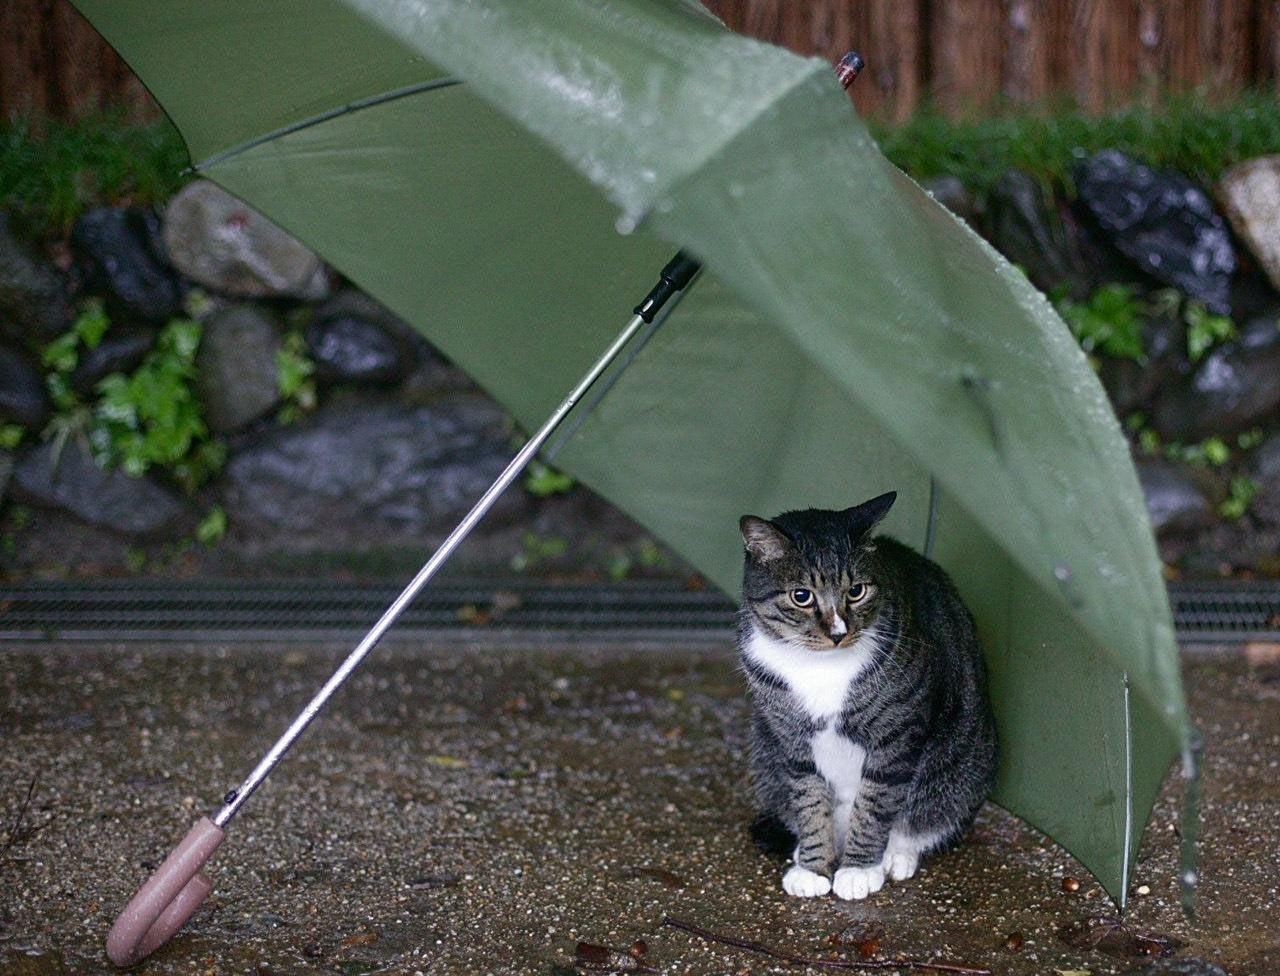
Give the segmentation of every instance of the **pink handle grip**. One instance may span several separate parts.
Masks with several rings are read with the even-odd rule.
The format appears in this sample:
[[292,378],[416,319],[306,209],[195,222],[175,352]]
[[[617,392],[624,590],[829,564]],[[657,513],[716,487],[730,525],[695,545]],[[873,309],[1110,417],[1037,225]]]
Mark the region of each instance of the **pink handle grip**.
[[118,917],[107,938],[107,955],[119,967],[131,966],[157,949],[182,927],[211,891],[212,886],[200,870],[225,837],[224,831],[206,817],[196,822],[181,842],[137,892]]

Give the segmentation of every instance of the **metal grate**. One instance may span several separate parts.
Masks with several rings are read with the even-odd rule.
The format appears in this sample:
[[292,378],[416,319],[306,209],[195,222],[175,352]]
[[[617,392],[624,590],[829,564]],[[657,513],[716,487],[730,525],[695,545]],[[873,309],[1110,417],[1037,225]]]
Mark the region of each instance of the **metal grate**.
[[[0,640],[358,640],[400,591],[397,584],[226,582],[126,582],[12,584],[0,587]],[[565,585],[505,580],[448,582],[430,587],[409,607],[391,634],[402,637],[516,642],[729,640],[733,625],[733,605],[716,591],[693,591],[673,582],[638,582],[613,585]],[[1186,643],[1280,640],[1280,583],[1177,583],[1170,588],[1178,637]]]
[[[0,587],[0,640],[347,640],[361,637],[400,592],[400,584],[225,582],[212,583],[132,582],[36,583]],[[406,610],[390,633],[396,637],[566,641],[574,639],[628,641],[663,638],[722,640],[731,634],[734,607],[717,591],[692,591],[673,583],[630,583],[623,585],[557,585],[506,580],[441,583],[427,588]]]

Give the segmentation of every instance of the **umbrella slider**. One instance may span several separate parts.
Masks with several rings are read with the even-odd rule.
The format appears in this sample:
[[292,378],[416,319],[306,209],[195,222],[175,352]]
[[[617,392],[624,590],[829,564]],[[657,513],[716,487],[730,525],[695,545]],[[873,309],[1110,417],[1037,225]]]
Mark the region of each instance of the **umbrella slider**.
[[671,296],[684,289],[701,268],[701,264],[681,250],[662,268],[659,281],[640,304],[635,307],[634,314],[639,316],[647,323],[652,323],[655,317]]

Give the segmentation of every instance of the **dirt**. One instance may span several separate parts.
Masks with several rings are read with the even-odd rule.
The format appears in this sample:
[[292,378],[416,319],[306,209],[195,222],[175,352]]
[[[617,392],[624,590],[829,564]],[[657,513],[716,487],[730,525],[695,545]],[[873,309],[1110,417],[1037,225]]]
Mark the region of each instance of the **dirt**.
[[[1199,913],[1191,923],[1179,908],[1176,874],[1179,781],[1172,775],[1148,827],[1124,924],[1091,876],[1053,843],[994,806],[985,809],[967,843],[863,903],[787,898],[780,889],[780,864],[754,846],[744,759],[746,707],[729,648],[532,651],[392,645],[378,651],[234,823],[210,868],[215,894],[176,938],[137,968],[147,974],[557,973],[624,971],[699,974],[799,972],[799,966],[663,924],[667,917],[793,955],[872,962],[943,961],[1012,976],[1082,971],[1098,976],[1141,971],[1165,951],[1189,973],[1267,976],[1280,973],[1275,909],[1280,891],[1280,665],[1200,654],[1185,661],[1192,712],[1206,737]],[[116,912],[192,822],[240,780],[347,648],[50,645],[0,650],[0,973],[33,976],[111,972],[102,944]]]

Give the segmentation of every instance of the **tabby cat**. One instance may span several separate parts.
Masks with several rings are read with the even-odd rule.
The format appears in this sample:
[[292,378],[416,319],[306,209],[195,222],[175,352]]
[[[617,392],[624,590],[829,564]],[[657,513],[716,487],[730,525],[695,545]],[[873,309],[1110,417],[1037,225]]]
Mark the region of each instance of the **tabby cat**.
[[752,760],[755,788],[762,815],[778,820],[796,840],[792,864],[783,876],[784,891],[804,898],[834,893],[844,899],[861,899],[881,889],[887,877],[898,881],[913,877],[921,856],[954,843],[965,833],[992,786],[996,767],[996,734],[985,687],[985,670],[972,618],[942,568],[889,537],[871,534],[897,497],[888,493],[844,511],[809,510],[784,513],[771,520],[745,515],[739,524],[746,549],[739,633],[741,660],[752,698]]

